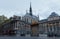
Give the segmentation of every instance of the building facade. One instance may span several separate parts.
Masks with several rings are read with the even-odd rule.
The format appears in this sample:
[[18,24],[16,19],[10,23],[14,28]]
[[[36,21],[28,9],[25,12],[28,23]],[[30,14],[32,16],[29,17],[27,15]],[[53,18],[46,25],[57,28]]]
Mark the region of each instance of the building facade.
[[[0,33],[4,34],[5,33],[6,35],[6,33],[9,34],[9,31],[15,31],[13,33],[17,34],[15,35],[21,35],[19,36],[23,35],[30,34],[30,29],[31,31],[30,27],[30,24],[25,22],[20,19],[22,18],[18,16],[14,16],[12,17],[6,22],[5,22],[2,24],[0,30],[2,31]],[[3,32],[3,33],[2,33],[2,32]]]
[[52,12],[52,14],[46,19],[42,20],[41,19],[39,23],[41,24],[39,24],[40,30],[39,28],[40,33],[45,33],[46,34],[51,33],[56,35],[60,35],[59,32],[60,34],[60,16],[54,12]]
[[39,21],[39,17],[38,17],[34,15],[33,16],[32,10],[31,3],[30,5],[29,12],[26,11],[26,13],[22,18],[22,20],[26,22],[31,24],[33,22],[38,22]]
[[[0,30],[2,29],[3,32],[7,33],[10,30],[14,31],[14,33],[16,33],[16,35],[21,35],[22,37],[23,35],[28,35],[31,34],[32,32],[31,32],[31,25],[32,25],[32,23],[38,23],[39,22],[39,17],[35,16],[32,14],[32,8],[30,3],[29,13],[27,11],[26,14],[22,17],[22,19],[21,19],[21,16],[17,16],[15,15],[13,17],[10,17],[9,21],[5,22],[2,24],[2,28]],[[38,28],[36,28],[37,30]],[[36,27],[37,27],[37,26]]]
[[[4,33],[7,33],[8,32],[9,33],[10,31],[14,31],[15,34],[17,35],[20,35],[23,36],[24,35],[25,36],[25,35],[31,34],[31,33],[35,33],[33,35],[37,35],[37,34],[48,34],[48,33],[55,34],[55,35],[59,35],[60,34],[60,16],[54,12],[52,12],[51,15],[47,19],[39,20],[39,17],[33,15],[33,13],[32,13],[32,8],[30,3],[30,8],[29,8],[29,12],[26,12],[26,14],[22,17],[21,16],[15,16],[15,15],[13,17],[10,17],[10,19],[7,22],[5,22],[2,25],[0,29],[0,33],[4,32]],[[32,25],[33,23],[38,23],[38,25]],[[37,30],[35,31],[35,29]],[[32,26],[34,26],[32,27]],[[32,26],[31,26],[32,25]]]

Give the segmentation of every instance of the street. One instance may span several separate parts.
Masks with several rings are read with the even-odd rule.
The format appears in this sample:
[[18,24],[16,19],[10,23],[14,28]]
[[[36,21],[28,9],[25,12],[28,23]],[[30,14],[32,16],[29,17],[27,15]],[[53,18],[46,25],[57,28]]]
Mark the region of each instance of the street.
[[60,37],[0,37],[0,39],[60,39]]
[[22,36],[24,37],[18,36],[0,36],[0,39],[60,39],[60,37],[47,37],[47,36],[43,34],[42,36],[41,33],[39,37],[34,37],[24,36],[26,37]]

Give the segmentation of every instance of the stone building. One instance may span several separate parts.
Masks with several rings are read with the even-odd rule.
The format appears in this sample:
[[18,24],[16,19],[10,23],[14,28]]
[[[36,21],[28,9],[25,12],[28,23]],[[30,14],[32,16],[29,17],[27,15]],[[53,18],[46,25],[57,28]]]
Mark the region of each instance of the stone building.
[[[14,30],[18,30],[16,31],[18,35],[19,32],[20,34],[30,34],[30,24],[22,20],[21,20],[21,17],[16,16],[12,17],[13,20],[15,20],[14,22],[15,22],[15,25],[14,26],[15,26],[15,29]],[[16,21],[16,22],[15,22]],[[15,26],[16,25],[16,26]]]
[[30,34],[30,24],[27,23],[21,20],[21,17],[17,16],[15,16],[11,17],[8,21],[2,23],[4,24],[1,25],[1,30],[0,28],[1,32],[4,32],[1,34],[5,33],[9,33],[9,31],[15,31],[13,32],[17,35],[23,35]]
[[34,15],[33,14],[31,4],[30,5],[29,12],[26,11],[26,13],[22,18],[22,20],[26,22],[31,24],[33,21],[39,22],[37,21],[39,21],[39,17],[38,17]]
[[42,20],[41,19],[39,23],[41,24],[39,24],[40,30],[39,28],[40,33],[46,33],[44,34],[52,33],[56,35],[58,35],[60,32],[60,16],[54,12],[52,12],[52,14],[46,19]]
[[[30,5],[29,12],[26,11],[26,14],[22,17],[22,21],[27,22],[25,23],[30,24],[30,26],[26,26],[30,28],[26,28],[27,33],[31,34],[32,33],[31,30],[31,26],[33,22],[36,23],[40,22],[39,21],[39,17],[34,15],[33,14],[31,4]],[[29,32],[29,30],[30,30],[30,31]]]

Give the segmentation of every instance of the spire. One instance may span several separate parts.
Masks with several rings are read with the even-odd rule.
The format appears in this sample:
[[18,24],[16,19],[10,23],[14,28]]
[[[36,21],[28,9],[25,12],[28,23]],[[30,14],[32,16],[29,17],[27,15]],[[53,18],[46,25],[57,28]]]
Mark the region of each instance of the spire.
[[26,15],[28,13],[27,9],[26,11]]
[[38,15],[38,22],[39,20],[39,13]]
[[38,18],[39,20],[39,16],[38,14]]
[[32,12],[31,1],[30,3],[30,8],[29,12],[30,10],[30,14],[32,17]]

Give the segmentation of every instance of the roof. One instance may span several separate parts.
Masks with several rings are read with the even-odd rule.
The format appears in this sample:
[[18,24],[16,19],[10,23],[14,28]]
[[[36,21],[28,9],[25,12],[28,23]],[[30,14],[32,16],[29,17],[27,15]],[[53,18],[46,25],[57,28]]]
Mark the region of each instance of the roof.
[[47,19],[44,19],[39,21],[40,23],[47,22]]
[[26,13],[24,17],[30,17],[36,19],[38,19],[38,17],[34,15],[31,16],[29,13]]
[[48,18],[59,16],[59,15],[54,12],[52,12],[50,16]]

